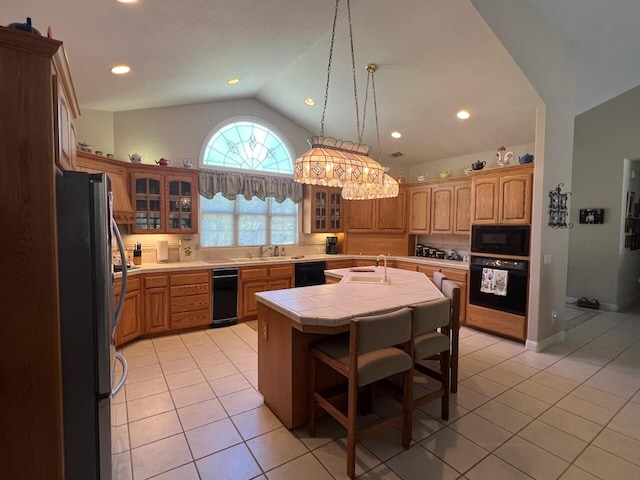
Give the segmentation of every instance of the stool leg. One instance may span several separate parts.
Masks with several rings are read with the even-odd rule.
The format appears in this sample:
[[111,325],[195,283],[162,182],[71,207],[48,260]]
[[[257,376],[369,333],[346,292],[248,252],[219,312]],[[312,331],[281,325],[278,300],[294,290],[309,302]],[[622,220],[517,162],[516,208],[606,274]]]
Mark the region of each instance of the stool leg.
[[405,449],[409,449],[412,435],[412,423],[413,401],[413,367],[404,373],[403,386],[403,411],[402,444]]
[[354,479],[355,477],[355,462],[357,431],[357,396],[358,388],[357,383],[351,380],[350,378],[348,395],[347,442],[347,474],[349,478]]
[[449,419],[449,401],[450,397],[449,388],[449,376],[448,374],[450,370],[450,355],[449,351],[440,353],[440,366],[442,374],[442,386],[444,393],[442,398],[441,417],[445,421]]

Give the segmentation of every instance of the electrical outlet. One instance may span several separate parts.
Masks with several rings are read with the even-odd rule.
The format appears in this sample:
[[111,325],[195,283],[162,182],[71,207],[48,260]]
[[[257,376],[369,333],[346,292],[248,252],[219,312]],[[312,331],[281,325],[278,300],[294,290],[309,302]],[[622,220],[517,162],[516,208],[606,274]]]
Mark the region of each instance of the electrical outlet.
[[268,340],[268,323],[265,321],[263,324],[263,330],[262,332],[264,340]]
[[552,255],[550,254],[545,254],[544,257],[544,264],[548,264],[552,263]]

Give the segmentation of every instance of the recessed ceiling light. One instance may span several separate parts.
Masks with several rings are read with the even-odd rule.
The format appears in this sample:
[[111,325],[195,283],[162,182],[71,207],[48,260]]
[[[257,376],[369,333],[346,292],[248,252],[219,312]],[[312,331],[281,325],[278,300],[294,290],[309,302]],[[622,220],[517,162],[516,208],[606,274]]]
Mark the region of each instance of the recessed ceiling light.
[[456,115],[458,119],[464,120],[468,119],[470,117],[470,113],[469,112],[465,110],[460,110]]
[[126,74],[130,72],[130,67],[127,65],[121,64],[123,65],[117,65],[113,67],[112,67],[111,71],[113,74],[120,75]]
[[234,85],[240,82],[240,79],[236,77],[232,78],[231,78],[226,82],[230,85]]
[[120,3],[128,4],[137,3],[138,0],[116,0]]
[[392,137],[396,139],[398,139],[402,137],[402,135],[401,133],[397,131],[393,131],[391,134]]
[[305,98],[304,101],[305,104],[309,106],[315,106],[316,104],[315,100],[311,98]]

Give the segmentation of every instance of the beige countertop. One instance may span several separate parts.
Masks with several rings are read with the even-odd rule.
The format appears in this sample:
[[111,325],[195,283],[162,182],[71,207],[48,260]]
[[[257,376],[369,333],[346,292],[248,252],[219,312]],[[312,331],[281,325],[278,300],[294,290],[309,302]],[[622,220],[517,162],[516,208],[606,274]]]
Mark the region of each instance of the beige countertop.
[[373,268],[374,272],[351,272],[350,268],[330,270],[325,271],[327,275],[344,277],[337,283],[255,293],[256,300],[303,325],[338,326],[348,324],[352,318],[358,316],[383,313],[413,304],[442,298],[442,294],[425,274],[401,269],[387,268],[388,284],[372,281],[384,277],[384,267],[380,266]]
[[[303,262],[341,260],[347,259],[370,260],[373,266],[375,262],[376,256],[362,255],[333,255],[319,254],[317,255],[306,255],[299,257],[288,256],[284,257],[246,258],[227,258],[212,260],[204,260],[188,262],[154,263],[144,263],[138,268],[128,270],[128,275],[137,275],[142,273],[169,272],[184,270],[190,270],[220,268],[235,268],[248,266],[269,265],[283,263],[299,263]],[[395,260],[420,264],[431,265],[464,270],[468,270],[470,265],[466,262],[410,256],[387,256],[388,261]],[[116,273],[115,278],[121,277],[121,273]]]

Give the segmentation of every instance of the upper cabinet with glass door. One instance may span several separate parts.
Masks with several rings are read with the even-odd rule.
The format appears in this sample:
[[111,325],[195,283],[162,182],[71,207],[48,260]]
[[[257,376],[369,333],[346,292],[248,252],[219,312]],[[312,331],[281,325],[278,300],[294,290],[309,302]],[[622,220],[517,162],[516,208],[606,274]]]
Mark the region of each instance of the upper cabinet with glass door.
[[[137,166],[136,171],[131,174],[131,195],[134,205],[135,220],[131,228],[131,233],[197,233],[197,172],[181,175],[179,169],[164,169],[160,173],[142,171],[147,169],[143,166]],[[158,166],[148,168],[157,170]]]
[[338,188],[304,185],[304,192],[303,215],[303,233],[331,233],[342,232],[344,227],[343,222],[343,207],[341,195],[341,190]]
[[166,191],[167,213],[167,233],[179,233],[194,232],[195,230],[193,223],[195,211],[193,209],[193,191],[195,186],[192,179],[187,177],[167,177],[165,185]]

